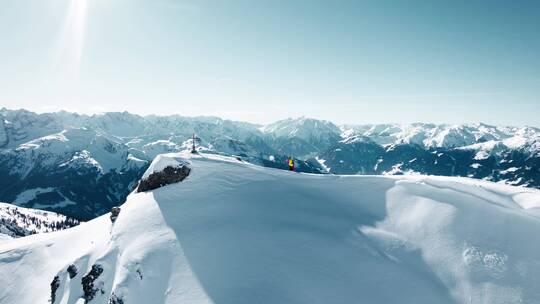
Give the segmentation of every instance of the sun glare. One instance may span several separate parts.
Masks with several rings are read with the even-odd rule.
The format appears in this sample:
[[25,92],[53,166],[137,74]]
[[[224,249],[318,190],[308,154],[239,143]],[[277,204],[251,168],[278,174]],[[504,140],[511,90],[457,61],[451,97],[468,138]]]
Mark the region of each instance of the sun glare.
[[72,7],[70,13],[71,19],[72,17],[71,23],[73,34],[72,32],[73,38],[74,58],[76,62],[80,62],[82,55],[83,42],[85,27],[86,24],[88,0],[72,0]]
[[88,4],[88,0],[70,0],[69,7],[60,39],[59,40],[59,45],[53,69],[58,73],[59,73],[63,81],[68,80],[77,80],[79,76],[82,57],[83,56],[84,36],[86,27]]

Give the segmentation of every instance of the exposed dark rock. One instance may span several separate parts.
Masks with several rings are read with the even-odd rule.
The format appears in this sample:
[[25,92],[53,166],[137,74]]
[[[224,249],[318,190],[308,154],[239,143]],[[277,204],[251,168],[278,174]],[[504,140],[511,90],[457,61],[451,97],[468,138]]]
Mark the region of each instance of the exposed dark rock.
[[87,303],[93,299],[98,291],[100,291],[103,293],[105,292],[95,287],[95,282],[99,276],[103,273],[103,269],[101,265],[96,264],[94,265],[93,265],[91,270],[88,274],[83,277],[81,283],[83,288],[84,294],[85,303]]
[[51,303],[55,303],[56,296],[56,292],[60,285],[60,281],[58,276],[55,276],[53,280],[50,285],[51,289]]
[[190,172],[190,167],[183,165],[175,167],[169,165],[161,171],[152,173],[146,178],[141,180],[138,187],[137,192],[143,192],[156,189],[170,184],[177,183],[182,181],[188,176]]
[[114,223],[118,217],[120,213],[121,209],[120,207],[113,207],[111,210],[111,212],[110,219],[112,223]]
[[75,265],[72,264],[68,266],[67,271],[71,280],[72,279],[77,275],[77,269]]
[[124,302],[122,298],[118,296],[113,292],[113,293],[110,298],[108,304],[124,304]]

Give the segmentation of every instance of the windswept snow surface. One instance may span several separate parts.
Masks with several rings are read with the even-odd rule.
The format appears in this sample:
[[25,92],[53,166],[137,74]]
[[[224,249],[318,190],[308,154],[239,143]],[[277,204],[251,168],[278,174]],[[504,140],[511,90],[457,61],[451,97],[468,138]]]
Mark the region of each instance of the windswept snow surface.
[[[0,303],[46,303],[50,296],[50,283],[57,274],[60,281],[55,303],[82,303],[81,278],[96,264],[105,269],[93,285],[100,290],[89,303],[107,303],[112,294],[129,304],[148,303],[442,303],[540,303],[540,241],[540,193],[535,190],[461,178],[410,176],[346,176],[301,174],[261,167],[214,155],[166,154],[159,157],[149,170],[157,170],[169,164],[187,163],[193,170],[183,182],[144,193],[130,194],[114,226],[106,215],[68,230],[6,241],[0,245]],[[65,270],[72,263],[80,271],[70,280]]]

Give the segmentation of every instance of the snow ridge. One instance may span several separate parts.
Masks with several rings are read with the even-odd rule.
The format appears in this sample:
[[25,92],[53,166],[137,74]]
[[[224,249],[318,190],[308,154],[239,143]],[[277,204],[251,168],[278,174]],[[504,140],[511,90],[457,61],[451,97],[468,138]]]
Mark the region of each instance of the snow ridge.
[[[159,154],[179,152],[191,149],[191,137],[196,133],[198,151],[238,157],[245,161],[269,167],[287,169],[286,159],[291,156],[295,158],[298,170],[303,172],[341,174],[420,174],[470,177],[514,185],[540,188],[540,133],[537,128],[492,126],[484,124],[442,125],[420,123],[408,124],[380,124],[340,126],[327,121],[303,117],[283,120],[264,126],[212,117],[156,116],[141,116],[128,113],[105,113],[91,116],[65,112],[38,114],[29,111],[0,109],[0,200],[32,208],[42,208],[63,213],[84,220],[103,214],[124,200],[153,159]],[[29,191],[36,193],[35,197],[22,203],[19,197]],[[38,189],[49,189],[46,193]]]
[[[306,174],[261,167],[220,155],[180,153],[160,155],[146,174],[179,163],[191,167],[191,173],[184,181],[143,193],[134,193],[129,196],[116,222],[112,224],[106,215],[68,230],[23,238],[0,244],[0,286],[0,303],[45,303],[50,297],[49,284],[58,276],[56,296],[60,303],[81,303],[85,297],[80,281],[97,269],[90,290],[97,290],[90,303],[110,303],[119,299],[127,303],[352,303],[360,300],[371,303],[536,303],[540,296],[535,278],[540,275],[540,244],[534,241],[540,228],[540,193],[536,190],[509,186],[465,178],[413,176],[346,176]],[[72,279],[66,270],[72,264],[79,273]]]

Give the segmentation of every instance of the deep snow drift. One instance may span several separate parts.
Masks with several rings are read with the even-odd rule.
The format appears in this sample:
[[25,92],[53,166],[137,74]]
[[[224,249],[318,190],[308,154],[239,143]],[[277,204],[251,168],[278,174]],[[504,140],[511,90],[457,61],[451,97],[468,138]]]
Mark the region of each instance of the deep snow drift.
[[[464,303],[540,303],[540,241],[540,193],[535,190],[460,178],[409,176],[403,177],[310,175],[260,167],[228,158],[209,155],[167,154],[157,158],[145,175],[169,165],[186,164],[192,169],[185,181],[148,192],[129,195],[114,226],[106,215],[67,230],[0,242],[0,303],[46,303],[51,296],[51,283],[57,275],[56,303],[84,303],[83,279],[88,303],[130,303]],[[103,270],[88,283],[91,267]],[[73,278],[66,270],[72,263],[78,271]]]

